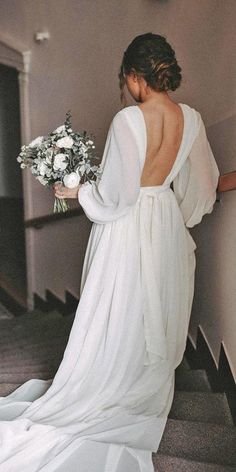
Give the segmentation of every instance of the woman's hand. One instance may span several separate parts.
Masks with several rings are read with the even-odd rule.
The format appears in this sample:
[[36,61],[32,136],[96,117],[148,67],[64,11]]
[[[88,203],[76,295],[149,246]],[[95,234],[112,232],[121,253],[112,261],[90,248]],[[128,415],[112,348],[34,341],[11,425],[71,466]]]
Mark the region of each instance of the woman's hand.
[[222,192],[224,192],[232,190],[236,190],[236,170],[233,171],[219,176],[217,191]]
[[55,197],[60,198],[58,199],[62,198],[69,199],[67,198],[76,199],[78,198],[78,191],[82,184],[80,184],[77,186],[73,188],[69,188],[64,186],[63,184],[59,182],[60,183],[56,183],[52,186],[54,190]]

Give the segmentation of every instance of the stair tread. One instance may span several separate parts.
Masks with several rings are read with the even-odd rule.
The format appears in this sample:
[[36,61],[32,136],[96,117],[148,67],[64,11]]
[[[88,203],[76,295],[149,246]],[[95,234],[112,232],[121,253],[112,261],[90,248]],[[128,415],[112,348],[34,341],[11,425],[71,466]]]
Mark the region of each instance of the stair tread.
[[195,461],[189,460],[174,456],[165,455],[158,452],[153,454],[153,459],[154,470],[157,472],[234,472],[236,471],[235,467],[227,466],[211,463]]
[[21,383],[1,383],[0,386],[0,397],[2,396],[6,396],[13,392],[15,389],[21,385]]
[[22,315],[16,317],[0,319],[1,330],[6,330],[10,327],[20,326],[19,327],[25,326],[29,326],[33,325],[38,327],[38,326],[47,324],[51,324],[55,322],[60,322],[65,323],[69,322],[74,319],[75,314],[73,313],[66,315],[68,316],[64,316],[57,311],[53,311],[47,313],[37,314],[29,312],[25,313]]
[[4,383],[17,383],[21,384],[31,379],[48,379],[49,376],[54,377],[58,369],[59,365],[56,367],[48,369],[45,368],[44,370],[39,370],[27,372],[23,372],[21,373],[19,372],[11,374],[6,374],[8,373],[1,374],[1,382]]
[[177,371],[177,369],[176,368],[175,375],[175,390],[182,391],[190,391],[207,392],[211,392],[211,388],[207,377],[206,371],[202,369],[191,370],[183,372]]
[[218,424],[234,425],[233,420],[225,393],[201,392],[175,391],[173,402],[169,414],[169,418],[174,419],[181,419],[189,421],[197,421]]
[[[175,394],[164,432],[157,453],[153,453],[154,468],[160,472],[232,472],[236,470],[236,432],[225,393],[212,393],[205,369],[191,369],[185,356],[175,371]],[[55,309],[46,313],[36,309],[17,317],[0,319],[1,339],[0,352],[1,358],[0,375],[1,373],[0,396],[7,396],[21,385],[31,379],[40,379],[47,380],[53,378],[60,364],[62,357],[74,319],[75,313],[64,316]]]
[[189,364],[185,356],[183,356],[181,363],[177,366],[175,370],[176,372],[176,374],[184,374],[185,372],[189,372],[191,369]]
[[236,450],[235,446],[236,442],[236,427],[229,425],[223,425],[200,422],[192,421],[168,419],[166,425],[159,447],[158,452],[169,455],[181,457],[192,460],[197,460],[203,462],[210,462],[225,465],[236,465]]

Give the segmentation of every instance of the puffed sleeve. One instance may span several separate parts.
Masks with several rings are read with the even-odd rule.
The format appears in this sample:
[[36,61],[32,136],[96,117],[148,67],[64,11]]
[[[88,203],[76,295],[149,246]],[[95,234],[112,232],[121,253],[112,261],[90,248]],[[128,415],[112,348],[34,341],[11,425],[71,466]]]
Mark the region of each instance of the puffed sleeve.
[[117,219],[126,214],[135,203],[139,195],[141,171],[140,147],[135,124],[128,114],[126,109],[122,109],[116,114],[112,121],[108,132],[101,163],[102,173],[97,181],[89,182],[84,183],[80,188],[78,194],[78,200],[88,218],[93,222],[103,224]]
[[218,181],[220,173],[207,137],[204,123],[199,112],[198,113],[199,121],[199,131],[194,141],[190,152],[184,164],[173,181],[173,189],[183,216],[186,226],[191,227],[201,222],[203,216],[207,213],[211,213],[217,196],[217,191]]

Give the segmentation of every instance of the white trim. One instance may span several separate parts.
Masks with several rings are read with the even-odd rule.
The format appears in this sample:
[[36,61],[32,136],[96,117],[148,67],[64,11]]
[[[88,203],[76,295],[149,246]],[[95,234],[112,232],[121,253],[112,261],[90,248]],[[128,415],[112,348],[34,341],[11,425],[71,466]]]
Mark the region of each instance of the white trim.
[[[24,45],[14,38],[8,37],[0,32],[0,63],[9,67],[12,67],[18,71],[20,103],[20,115],[21,137],[21,144],[26,143],[30,141],[31,134],[30,123],[29,92],[29,77],[31,61],[31,51]],[[27,284],[27,305],[28,309],[33,309],[33,304],[34,270],[34,243],[32,231],[26,229],[25,233],[26,245],[25,250],[26,250]],[[24,219],[29,218],[32,214],[32,197],[31,181],[29,173],[27,171],[22,172],[24,211]]]
[[0,63],[8,66],[13,67],[20,72],[29,73],[30,71],[31,55],[31,51],[24,45],[14,39],[7,36],[1,33],[0,34]]
[[193,338],[193,336],[188,332],[187,338],[188,337],[195,350],[197,349],[196,342]]
[[[222,339],[221,343],[223,346],[226,357],[233,377],[236,383],[236,374],[235,369],[232,362],[231,361],[230,356],[224,341]],[[215,364],[218,372],[219,368],[219,357],[217,361],[209,343],[203,329],[201,325],[199,325],[199,328],[204,339],[207,345]]]
[[234,379],[234,380],[236,384],[236,373],[235,368],[232,362],[231,361],[229,353],[225,344],[224,340],[222,340],[222,344],[225,352],[225,354],[227,358],[228,364],[229,362],[230,369]]
[[199,328],[204,339],[206,344],[207,344],[208,348],[209,352],[210,350],[211,356],[215,364],[217,371],[219,368],[219,363],[216,359],[211,347],[207,339],[207,337],[204,331],[202,326],[200,325],[202,324],[199,324]]

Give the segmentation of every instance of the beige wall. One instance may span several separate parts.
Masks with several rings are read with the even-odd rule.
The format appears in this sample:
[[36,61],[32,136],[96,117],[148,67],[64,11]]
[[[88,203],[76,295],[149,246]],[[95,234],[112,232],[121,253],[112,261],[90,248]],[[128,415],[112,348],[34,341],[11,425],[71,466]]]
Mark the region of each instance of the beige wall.
[[[211,349],[217,365],[220,352],[220,343],[222,342],[236,379],[236,190],[221,194],[221,203],[215,203],[213,214],[204,216],[201,224],[192,229],[192,233],[197,245],[196,255],[197,259],[195,293],[189,333],[194,340],[198,323]],[[208,136],[216,159],[219,164],[220,172],[224,173],[231,169],[236,169],[235,143],[236,115],[208,127]]]
[[[120,107],[117,75],[123,51],[135,35],[150,31],[165,35],[175,49],[183,74],[182,87],[171,95],[178,102],[187,103],[200,111],[208,129],[210,142],[213,148],[220,171],[224,172],[235,168],[235,136],[233,132],[236,103],[236,64],[234,57],[236,10],[235,0],[137,0],[40,0],[0,0],[0,31],[25,43],[32,52],[32,66],[30,80],[30,100],[32,137],[45,133],[61,123],[68,108],[72,110],[74,128],[87,129],[94,133],[98,149],[101,154],[110,119]],[[221,339],[223,341],[236,378],[236,352],[234,346],[236,340],[235,293],[235,264],[236,246],[235,191],[223,196],[221,204],[216,203],[213,214],[204,217],[202,224],[191,230],[197,246],[196,290],[190,329],[191,337],[195,340],[196,328],[200,322],[217,364]],[[43,260],[47,261],[47,255],[54,238],[53,230],[45,229],[41,234],[36,231],[32,241],[32,250],[34,254],[35,274],[41,274]],[[42,187],[37,181],[31,178],[33,207],[27,218],[52,212],[53,195],[51,191]],[[65,238],[78,237],[79,219],[63,223],[64,231],[58,232],[55,226],[56,242],[60,251],[65,248]],[[79,280],[82,245],[78,250],[78,261],[74,255],[66,254],[63,259],[70,260],[70,279]],[[46,28],[50,31],[51,39],[41,46],[33,41],[34,32]],[[68,287],[68,270],[63,276],[64,285],[57,285],[57,294],[63,298],[63,286]],[[33,282],[34,289],[43,292],[42,278],[35,275]],[[47,275],[53,282],[53,262]],[[89,233],[89,225],[82,235],[85,241]]]

